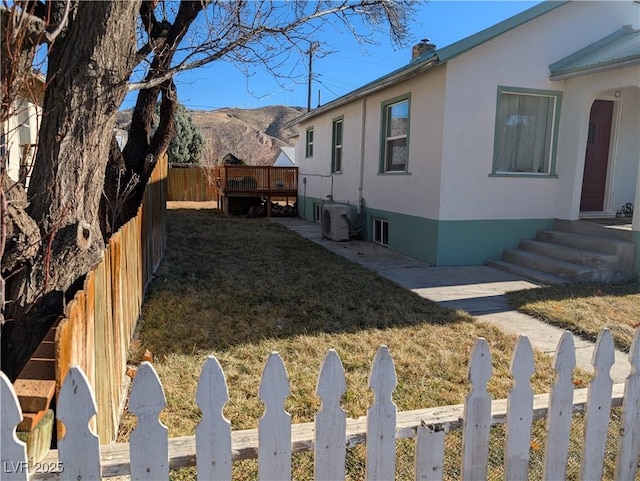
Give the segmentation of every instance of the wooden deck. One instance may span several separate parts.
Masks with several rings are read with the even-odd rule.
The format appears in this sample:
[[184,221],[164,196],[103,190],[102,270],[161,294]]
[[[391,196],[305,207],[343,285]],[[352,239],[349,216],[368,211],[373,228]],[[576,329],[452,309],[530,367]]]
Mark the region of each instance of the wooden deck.
[[229,213],[230,198],[245,198],[258,197],[267,199],[267,215],[270,215],[271,201],[283,199],[287,201],[292,198],[297,200],[298,182],[298,167],[248,166],[222,165],[215,168],[214,176],[218,195],[218,204],[225,214]]

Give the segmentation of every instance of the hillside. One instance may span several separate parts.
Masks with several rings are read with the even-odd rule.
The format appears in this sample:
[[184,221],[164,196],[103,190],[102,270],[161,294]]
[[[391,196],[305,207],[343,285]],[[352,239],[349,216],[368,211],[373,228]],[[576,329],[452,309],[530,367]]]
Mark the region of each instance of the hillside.
[[[284,129],[283,124],[301,115],[305,110],[283,106],[270,106],[253,109],[226,108],[212,111],[190,110],[193,120],[199,128],[206,142],[204,163],[212,163],[230,153],[252,165],[269,165],[274,161],[280,150],[280,146],[293,145],[294,141],[291,137],[295,132],[291,129]],[[130,121],[131,110],[120,112],[118,119],[118,127],[127,129]]]

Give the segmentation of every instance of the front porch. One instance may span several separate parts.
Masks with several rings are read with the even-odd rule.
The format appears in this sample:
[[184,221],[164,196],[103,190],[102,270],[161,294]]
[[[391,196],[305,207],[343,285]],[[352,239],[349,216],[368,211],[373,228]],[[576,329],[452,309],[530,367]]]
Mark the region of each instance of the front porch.
[[618,218],[592,218],[573,221],[555,219],[553,229],[539,231],[535,239],[522,239],[518,248],[505,250],[501,261],[488,261],[488,265],[525,277],[544,284],[564,284],[572,282],[619,282],[631,280],[637,274],[634,270],[637,254],[630,219]]

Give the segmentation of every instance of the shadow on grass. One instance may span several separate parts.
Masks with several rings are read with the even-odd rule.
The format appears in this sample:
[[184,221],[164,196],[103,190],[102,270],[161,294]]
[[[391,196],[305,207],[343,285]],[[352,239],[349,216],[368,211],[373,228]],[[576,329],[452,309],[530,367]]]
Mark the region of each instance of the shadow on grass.
[[214,210],[170,210],[168,214],[168,241],[164,259],[143,306],[142,334],[145,346],[155,352],[186,354],[204,350],[223,350],[228,347],[270,338],[279,338],[318,333],[352,333],[368,329],[382,329],[427,323],[439,325],[470,321],[471,317],[461,312],[443,308],[367,270],[340,257],[280,226],[261,219],[229,218]]
[[634,330],[640,327],[640,282],[634,281],[616,284],[580,283],[563,286],[554,286],[510,292],[507,296],[508,301],[515,309],[571,331],[594,342],[602,328],[610,328],[616,347],[628,353],[633,338]]

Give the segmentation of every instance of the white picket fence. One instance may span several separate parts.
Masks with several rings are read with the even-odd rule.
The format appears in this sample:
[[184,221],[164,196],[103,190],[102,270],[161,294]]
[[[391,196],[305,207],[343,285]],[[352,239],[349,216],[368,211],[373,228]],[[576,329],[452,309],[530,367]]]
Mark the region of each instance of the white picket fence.
[[379,347],[368,382],[376,397],[366,416],[349,420],[339,403],[346,388],[342,363],[334,350],[328,352],[318,379],[317,393],[323,403],[314,423],[293,424],[283,405],[290,391],[286,370],[279,355],[273,352],[266,363],[258,394],[266,408],[257,430],[233,431],[221,410],[229,398],[224,374],[217,360],[209,356],[202,370],[195,399],[203,414],[194,436],[168,439],[167,430],[158,420],[158,414],[166,406],[163,390],[152,364],[142,363],[132,386],[129,408],[139,419],[128,443],[101,446],[87,424],[96,411],[94,397],[81,370],[72,367],[65,380],[57,404],[57,417],[65,424],[66,434],[45,460],[39,462],[32,473],[26,470],[26,446],[15,437],[15,427],[21,419],[19,405],[11,384],[1,375],[1,436],[2,480],[54,479],[69,480],[91,480],[126,474],[137,480],[167,480],[170,468],[197,465],[198,480],[230,480],[232,460],[258,457],[260,480],[291,480],[291,457],[294,452],[314,450],[315,480],[345,479],[345,449],[366,442],[366,476],[368,480],[391,480],[395,478],[396,440],[400,438],[416,438],[415,475],[416,480],[437,480],[443,477],[445,432],[462,428],[462,479],[481,480],[487,478],[490,426],[506,422],[505,464],[504,475],[506,480],[527,480],[529,469],[532,420],[547,416],[547,431],[543,480],[565,480],[572,412],[584,411],[585,425],[579,477],[584,480],[601,480],[611,407],[622,407],[615,473],[615,480],[632,481],[636,475],[640,445],[640,332],[638,328],[629,357],[631,371],[625,383],[614,386],[608,373],[614,361],[613,341],[608,329],[600,333],[593,359],[595,376],[587,389],[574,390],[571,373],[575,366],[575,352],[571,333],[564,333],[555,356],[556,379],[550,394],[534,395],[529,380],[534,371],[533,353],[527,337],[519,337],[510,368],[515,382],[507,400],[492,401],[486,387],[493,370],[487,340],[478,339],[472,352],[468,372],[472,386],[463,405],[399,412],[391,399],[397,380],[392,358],[386,346]]

